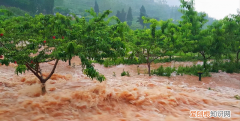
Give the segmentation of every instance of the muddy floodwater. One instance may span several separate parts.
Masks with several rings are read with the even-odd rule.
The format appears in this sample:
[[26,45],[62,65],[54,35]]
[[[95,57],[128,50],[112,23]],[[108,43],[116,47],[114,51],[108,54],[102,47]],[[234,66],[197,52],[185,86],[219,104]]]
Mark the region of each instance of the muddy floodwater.
[[[234,98],[235,95],[240,95],[240,74],[212,73],[212,77],[208,77],[202,78],[202,81],[198,81],[198,77],[186,75],[180,76],[172,75],[171,78],[166,77],[148,76],[144,72],[147,66],[143,64],[138,67],[141,69],[141,75],[137,73],[137,65],[122,65],[106,68],[98,64],[94,64],[96,69],[108,79],[101,83],[95,80],[91,80],[81,72],[80,58],[73,58],[72,62],[76,65],[73,67],[68,66],[68,62],[59,62],[55,73],[52,77],[46,84],[47,94],[43,96],[40,95],[40,85],[38,80],[32,73],[28,72],[18,76],[14,73],[16,65],[12,64],[9,66],[0,65],[0,121],[188,121],[192,120],[205,121],[213,120],[220,121],[240,121],[240,101]],[[190,114],[190,110],[231,110],[231,118],[214,118],[210,119],[198,118],[189,118]],[[151,68],[155,69],[162,65],[165,67],[168,66],[192,65],[192,62],[171,62],[169,63],[153,64]],[[45,75],[49,74],[53,66],[54,62],[48,62],[40,65]],[[130,72],[130,77],[121,77],[121,73],[123,69]],[[117,76],[112,76],[114,71]]]

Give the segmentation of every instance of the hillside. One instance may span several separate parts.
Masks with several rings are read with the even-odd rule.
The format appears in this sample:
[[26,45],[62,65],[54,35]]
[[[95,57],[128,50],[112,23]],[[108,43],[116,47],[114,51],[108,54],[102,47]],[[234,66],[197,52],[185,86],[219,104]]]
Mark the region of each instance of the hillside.
[[[159,2],[154,2],[154,0],[97,0],[99,7],[99,11],[102,12],[109,9],[113,12],[109,15],[112,16],[116,15],[118,10],[121,11],[123,8],[126,13],[131,6],[132,10],[133,18],[133,22],[132,29],[141,28],[140,24],[136,22],[140,14],[140,9],[143,4],[149,17],[158,19],[159,20],[166,20],[172,18],[176,23],[176,21],[181,19],[182,14],[178,11],[179,9],[178,0],[169,0],[165,3]],[[72,12],[76,14],[79,14],[86,17],[87,15],[85,11],[86,10],[94,7],[95,1],[96,0],[55,0],[55,7],[62,7],[67,8]],[[209,17],[208,20],[210,21],[205,25],[210,25],[214,20],[214,19]]]
[[[131,27],[131,29],[141,29],[142,27],[137,21],[138,16],[139,18],[140,13],[140,9],[143,4],[146,10],[146,13],[149,17],[154,18],[160,20],[166,20],[172,18],[176,24],[178,19],[179,20],[180,20],[182,15],[178,10],[179,10],[179,5],[180,5],[178,0],[166,0],[166,2],[160,2],[160,0],[97,0],[99,6],[99,10],[101,13],[106,10],[110,10],[113,12],[109,15],[114,17],[117,13],[117,11],[122,11],[123,8],[126,13],[127,13],[130,6],[132,9],[133,21]],[[23,11],[17,9],[21,9],[26,11],[30,14],[32,15],[40,13],[46,14],[49,13],[58,12],[60,11],[56,10],[60,8],[61,13],[65,15],[70,12],[72,13],[79,14],[82,16],[89,18],[89,15],[84,11],[94,7],[95,1],[96,0],[54,0],[54,5],[51,3],[49,3],[45,0],[38,1],[20,0],[12,4],[15,1],[11,0],[9,1],[3,0],[5,1],[0,2],[0,5],[3,5],[7,7],[12,7],[8,9],[17,15],[24,15]],[[208,18],[209,22],[204,27],[205,29],[207,25],[211,25],[214,20],[213,18]],[[50,4],[52,5],[47,5]],[[12,8],[15,7],[17,8]]]

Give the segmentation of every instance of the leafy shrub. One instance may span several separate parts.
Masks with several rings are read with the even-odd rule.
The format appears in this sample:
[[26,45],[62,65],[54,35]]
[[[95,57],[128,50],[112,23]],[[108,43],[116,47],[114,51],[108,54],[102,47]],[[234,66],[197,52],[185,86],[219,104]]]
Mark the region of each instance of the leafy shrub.
[[140,74],[140,70],[137,66],[137,70],[139,76]]
[[126,74],[129,78],[130,76],[130,74],[127,70]]
[[110,67],[114,65],[114,62],[109,59],[105,59],[107,60],[104,60],[103,65],[104,63],[104,67]]
[[171,67],[167,67],[164,71],[165,71],[165,76],[170,77],[172,72],[174,71],[174,67],[173,70]]
[[171,76],[171,72],[172,73],[177,69],[169,67],[168,67],[164,69],[165,68],[161,65],[158,69],[154,70],[151,71],[151,74],[155,74],[159,76],[165,76],[170,77]]
[[206,69],[206,71],[203,66],[199,65],[194,65],[190,67],[189,66],[183,67],[184,66],[179,66],[177,70],[174,66],[174,68],[168,67],[164,69],[163,66],[162,66],[155,70],[152,70],[152,74],[155,74],[159,76],[165,76],[169,77],[171,76],[171,72],[172,74],[175,70],[177,73],[177,75],[184,75],[182,74],[193,75],[198,76],[198,72],[200,71],[203,72],[202,77],[207,77],[211,76],[209,72],[210,71]]
[[164,72],[164,69],[162,65],[156,70],[152,70],[152,74],[155,74],[159,76],[163,76]]
[[233,96],[238,100],[240,100],[240,96],[238,95]]
[[123,73],[122,71],[121,76],[126,76],[127,74],[123,69]]
[[231,62],[216,61],[210,63],[211,65],[211,67],[209,71],[212,72],[218,72],[220,70],[224,71],[228,73],[238,73],[240,72],[240,68],[239,64],[235,63],[230,61]]

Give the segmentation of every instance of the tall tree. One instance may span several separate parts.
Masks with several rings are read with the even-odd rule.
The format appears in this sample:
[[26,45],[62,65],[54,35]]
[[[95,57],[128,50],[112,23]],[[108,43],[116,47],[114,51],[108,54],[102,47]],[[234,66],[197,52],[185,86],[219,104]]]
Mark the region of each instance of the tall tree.
[[182,18],[182,21],[179,21],[179,25],[181,26],[182,50],[182,51],[186,53],[189,52],[199,53],[203,56],[204,62],[204,67],[205,67],[207,59],[209,59],[211,58],[210,51],[208,50],[211,48],[206,46],[210,46],[209,41],[206,41],[210,39],[205,37],[211,37],[205,32],[208,32],[201,29],[203,29],[203,25],[207,22],[206,15],[207,14],[203,13],[198,14],[194,7],[194,0],[189,1],[181,0],[182,5],[181,6],[182,9],[179,11],[183,14]]
[[[147,19],[144,17],[143,16],[144,22],[145,23],[150,23],[150,27],[152,28],[148,29],[136,30],[135,33],[136,38],[133,43],[134,43],[135,50],[134,51],[139,54],[139,57],[146,59],[146,64],[147,62],[149,76],[151,76],[151,68],[150,66],[152,62],[160,57],[165,56],[166,54],[169,50],[169,45],[171,46],[173,45],[172,42],[174,42],[174,40],[173,38],[175,30],[174,30],[170,32],[166,31],[166,29],[172,29],[176,28],[170,24],[170,20],[166,22],[162,21],[160,21],[160,22],[155,19]],[[157,26],[161,26],[161,30],[156,30]],[[171,44],[167,44],[167,43],[171,43]],[[168,35],[166,34],[169,33]]]
[[122,22],[126,21],[126,13],[123,8],[121,12],[121,17],[120,18],[121,22]]
[[127,22],[130,27],[132,24],[133,17],[132,14],[132,10],[130,6],[128,11],[127,18]]
[[146,11],[144,6],[142,4],[142,7],[140,9],[140,18],[139,16],[137,22],[139,22],[143,27],[144,29],[144,25],[145,25],[143,21],[145,21],[141,18],[144,16],[147,17]]
[[116,16],[117,18],[118,16],[118,19],[122,20],[119,18],[121,18],[121,14],[119,10],[118,9]]
[[231,47],[231,52],[236,53],[236,62],[239,63],[239,59],[240,47],[240,35],[239,37],[240,29],[240,15],[239,13],[236,15],[232,15],[228,17],[226,17],[223,19],[225,32],[225,37],[226,35],[225,39],[231,43],[229,47]]
[[99,7],[97,1],[95,0],[95,3],[94,10],[97,14],[98,16],[99,11]]

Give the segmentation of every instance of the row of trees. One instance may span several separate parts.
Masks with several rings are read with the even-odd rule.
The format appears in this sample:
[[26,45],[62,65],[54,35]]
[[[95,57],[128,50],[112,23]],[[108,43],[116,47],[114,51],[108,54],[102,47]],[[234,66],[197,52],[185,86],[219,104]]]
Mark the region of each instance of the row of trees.
[[[205,29],[202,27],[207,23],[206,14],[202,13],[198,14],[195,10],[193,4],[193,0],[189,2],[181,0],[182,5],[181,6],[182,20],[177,24],[173,23],[172,19],[165,21],[158,21],[155,19],[148,19],[146,16],[142,17],[144,24],[150,23],[150,29],[136,30],[131,32],[133,37],[129,40],[133,48],[133,53],[139,57],[145,58],[148,66],[148,72],[150,76],[151,74],[150,64],[156,59],[160,57],[167,56],[171,56],[178,52],[182,52],[187,53],[189,52],[194,53],[198,53],[202,56],[204,63],[204,68],[206,68],[206,63],[208,59],[213,59],[220,60],[224,55],[232,61],[238,63],[239,61],[240,40],[239,37],[239,25],[240,15],[233,15],[226,17],[222,20],[216,21]],[[236,60],[232,60],[232,53],[236,53]],[[157,29],[158,26],[161,29]]]

